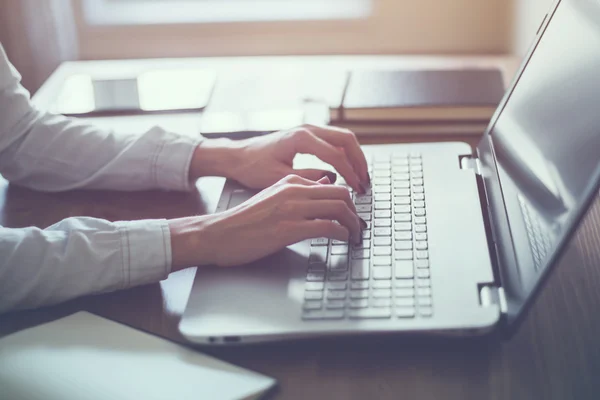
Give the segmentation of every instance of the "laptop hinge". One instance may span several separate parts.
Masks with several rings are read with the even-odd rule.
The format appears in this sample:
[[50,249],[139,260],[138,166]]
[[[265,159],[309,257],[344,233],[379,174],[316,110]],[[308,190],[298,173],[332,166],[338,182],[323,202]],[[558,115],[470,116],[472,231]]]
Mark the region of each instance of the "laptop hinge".
[[482,307],[488,307],[494,305],[498,306],[502,314],[507,314],[507,304],[504,289],[501,287],[491,286],[480,286],[480,299]]
[[481,170],[481,164],[478,158],[474,157],[471,155],[464,155],[459,157],[460,165],[461,169],[466,170],[472,170],[478,175],[482,175]]

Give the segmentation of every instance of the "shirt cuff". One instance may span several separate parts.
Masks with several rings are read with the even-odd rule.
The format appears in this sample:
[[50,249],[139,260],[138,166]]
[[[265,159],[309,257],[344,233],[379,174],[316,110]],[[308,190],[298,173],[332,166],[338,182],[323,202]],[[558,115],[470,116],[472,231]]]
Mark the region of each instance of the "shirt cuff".
[[189,191],[193,186],[189,176],[189,170],[193,155],[195,150],[203,139],[200,137],[194,138],[187,136],[171,134],[173,135],[160,141],[152,167],[154,172],[154,178],[156,187],[167,190],[172,190]]
[[131,287],[156,282],[167,278],[171,270],[172,257],[171,252],[170,231],[166,220],[141,220],[141,221],[115,222],[121,234],[121,244],[123,259],[123,288]]

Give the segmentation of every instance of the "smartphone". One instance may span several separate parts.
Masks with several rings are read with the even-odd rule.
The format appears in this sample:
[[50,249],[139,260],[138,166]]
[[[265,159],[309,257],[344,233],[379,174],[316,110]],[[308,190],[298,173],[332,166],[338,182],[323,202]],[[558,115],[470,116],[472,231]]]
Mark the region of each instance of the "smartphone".
[[179,111],[202,110],[208,105],[216,80],[216,73],[210,70],[200,69],[165,69],[147,71],[133,77],[105,78],[97,77],[87,74],[78,74],[68,77],[65,81],[54,104],[52,111],[56,113],[72,116],[88,116]]

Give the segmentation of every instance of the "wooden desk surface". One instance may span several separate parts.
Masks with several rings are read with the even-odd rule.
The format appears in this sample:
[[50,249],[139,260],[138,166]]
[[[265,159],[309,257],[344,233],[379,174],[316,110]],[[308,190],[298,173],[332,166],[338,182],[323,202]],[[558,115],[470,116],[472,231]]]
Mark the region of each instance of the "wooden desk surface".
[[[595,399],[600,397],[600,316],[600,204],[596,203],[591,210],[560,265],[519,332],[508,342],[494,336],[472,340],[453,340],[434,338],[386,336],[335,338],[224,349],[205,349],[208,353],[235,364],[275,377],[279,382],[279,389],[270,396],[277,399],[539,399]],[[190,194],[157,192],[126,193],[78,191],[56,194],[41,193],[8,185],[6,181],[0,181],[0,225],[11,227],[36,226],[45,227],[66,217],[83,215],[116,220],[174,217],[210,212],[214,209],[224,180],[217,178],[204,178],[198,181],[198,191]],[[176,328],[192,285],[194,268],[173,274],[162,282],[115,293],[78,299],[55,307],[0,316],[0,336],[81,310],[86,310],[177,342],[185,343]],[[98,123],[129,129],[143,129],[157,122],[194,135],[196,119],[187,114],[152,117],[101,119]],[[71,70],[128,68],[143,61],[121,62],[72,63],[61,67],[35,97],[39,106],[47,106],[65,72]],[[384,57],[381,62],[414,65],[424,62],[434,66],[512,65],[514,70],[514,61],[498,58],[475,58],[469,59],[436,57],[427,58]],[[378,64],[375,57],[354,57],[358,62]],[[466,138],[472,145],[478,139]]]

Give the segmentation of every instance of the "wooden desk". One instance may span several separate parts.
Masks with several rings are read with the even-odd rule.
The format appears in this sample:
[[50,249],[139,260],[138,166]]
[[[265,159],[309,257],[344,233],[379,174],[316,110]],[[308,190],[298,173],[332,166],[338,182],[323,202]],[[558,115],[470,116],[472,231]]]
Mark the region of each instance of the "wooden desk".
[[[591,399],[600,397],[600,316],[600,204],[595,204],[563,259],[560,267],[519,332],[513,339],[505,343],[494,336],[475,340],[457,340],[389,336],[338,338],[222,349],[207,349],[206,352],[241,366],[275,377],[281,385],[271,398],[284,399],[560,399]],[[45,227],[66,217],[84,215],[115,220],[185,216],[214,210],[223,182],[220,178],[203,178],[198,183],[198,191],[191,194],[154,192],[130,193],[78,191],[58,194],[45,194],[11,186],[0,180],[0,224],[9,227],[37,226]],[[185,343],[176,329],[192,284],[194,269],[174,273],[162,282],[115,293],[79,299],[56,307],[0,316],[0,336],[83,309],[175,341]],[[499,65],[512,77],[515,61],[502,58],[390,57],[304,58],[300,62],[315,63],[325,60],[336,65],[431,67]],[[37,93],[35,100],[40,107],[47,107],[65,75],[74,71],[116,72],[147,66],[148,61],[121,61],[115,62],[71,63],[63,65]],[[124,129],[144,129],[157,122],[187,134],[195,134],[197,119],[187,114],[162,117],[127,117],[97,120],[102,124],[119,126]],[[290,58],[254,59],[240,61],[256,66],[295,61]],[[197,64],[211,63],[229,68],[229,59],[189,60]],[[159,63],[173,65],[182,61],[168,60]],[[477,138],[467,138],[472,145]]]

